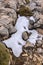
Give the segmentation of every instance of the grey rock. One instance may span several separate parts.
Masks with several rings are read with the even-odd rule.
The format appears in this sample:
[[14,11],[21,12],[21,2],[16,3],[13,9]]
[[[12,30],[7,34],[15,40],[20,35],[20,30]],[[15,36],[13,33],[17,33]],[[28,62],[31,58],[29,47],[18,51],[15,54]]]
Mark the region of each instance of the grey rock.
[[38,33],[43,35],[43,29],[39,28],[37,28]]
[[29,23],[32,25],[34,25],[35,21],[35,19],[32,15],[29,19]]
[[32,44],[28,41],[27,41],[25,46],[23,47],[28,48],[34,48],[34,45]]
[[8,38],[9,36],[9,34],[8,29],[3,26],[0,26],[0,34],[3,38],[4,37]]
[[36,3],[33,2],[33,4],[31,1],[30,5],[30,9],[33,10],[36,8]]
[[28,40],[28,39],[30,35],[30,33],[29,33],[26,31],[22,33],[22,36],[23,40],[26,40],[24,41]]
[[16,28],[11,24],[9,24],[9,34],[11,34],[17,32]]
[[40,3],[36,1],[35,3],[37,4],[35,5],[41,7],[41,4]]
[[15,0],[8,0],[7,2],[9,5],[11,9],[12,7],[15,11],[17,8],[17,1]]
[[43,42],[41,41],[43,40],[37,40],[36,44],[37,42],[37,47],[41,47]]
[[17,3],[18,1],[19,5],[24,5],[23,0],[18,0]]
[[35,28],[39,28],[40,26],[40,24],[36,23],[34,25]]
[[6,15],[2,15],[0,19],[0,24],[7,25],[10,23],[12,23],[13,19],[10,17]]
[[34,21],[33,20],[29,20],[29,23],[32,25],[34,25]]
[[[3,14],[11,18],[12,20],[13,18],[14,25],[17,18],[17,15],[15,11],[15,10],[9,8],[5,8],[3,7],[1,8],[0,9],[1,13],[5,13]],[[3,16],[3,15],[2,14],[2,16]]]
[[28,28],[30,30],[31,30],[35,27],[34,26],[30,24]]
[[43,53],[43,49],[39,48],[37,48],[37,52],[39,53]]
[[33,17],[34,15],[35,21],[39,19],[40,17],[39,18],[39,13],[36,11],[35,10]]

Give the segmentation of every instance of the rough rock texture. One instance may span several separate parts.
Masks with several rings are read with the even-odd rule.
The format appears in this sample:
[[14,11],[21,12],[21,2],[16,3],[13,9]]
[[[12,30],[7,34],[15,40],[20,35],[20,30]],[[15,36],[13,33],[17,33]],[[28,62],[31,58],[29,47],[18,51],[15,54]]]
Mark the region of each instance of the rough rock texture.
[[[4,0],[0,1],[0,35],[2,36],[2,40],[8,38],[10,35],[11,34],[15,32],[16,31],[15,27],[14,27],[16,22],[17,16],[16,11],[15,11],[17,8],[16,4],[17,4],[16,0],[15,1],[13,0]],[[13,2],[13,3],[12,4],[12,2]]]
[[24,41],[28,40],[29,37],[31,33],[29,33],[26,31],[22,33],[22,36],[23,40],[26,40]]
[[[25,16],[29,19],[30,16],[33,16],[35,20],[35,22],[32,20],[29,21],[30,23],[29,29],[34,30],[34,29],[37,30],[40,35],[43,35],[43,0],[0,0],[0,41],[9,38],[7,37],[11,37],[9,36],[17,31],[15,28],[16,21],[19,14],[20,15]],[[23,53],[19,56],[21,57],[16,58],[12,53],[12,52],[11,50],[10,52],[12,55],[12,58],[11,65],[39,65],[43,65],[43,36],[42,39],[38,40],[37,40],[35,45],[33,45],[29,42],[26,40],[28,40],[28,34],[26,33],[24,34],[23,35],[23,39],[27,41],[26,44],[23,48]],[[1,51],[0,56],[0,65],[10,65],[9,63],[10,57],[9,56],[9,52],[6,51],[7,49],[1,42],[0,45],[0,53]],[[40,36],[39,37],[40,39]]]
[[9,33],[7,29],[3,26],[1,26],[0,29],[0,36],[2,36],[2,39],[7,38],[9,37]]

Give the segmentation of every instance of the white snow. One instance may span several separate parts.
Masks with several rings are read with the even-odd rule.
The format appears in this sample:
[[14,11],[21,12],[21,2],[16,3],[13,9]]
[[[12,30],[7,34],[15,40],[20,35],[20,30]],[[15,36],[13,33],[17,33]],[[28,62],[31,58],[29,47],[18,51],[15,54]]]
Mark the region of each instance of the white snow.
[[36,41],[38,37],[38,32],[36,30],[32,30],[31,33],[32,33],[29,38],[29,40],[28,38],[29,42],[35,45]]
[[[25,46],[26,40],[25,42],[22,38],[22,34],[24,31],[31,32],[32,33],[29,38],[28,41],[29,41],[33,44],[35,44],[38,36],[38,32],[35,30],[30,31],[32,30],[28,30],[29,22],[29,20],[24,16],[22,16],[17,19],[17,23],[16,23],[15,27],[17,30],[18,31],[14,34],[12,34],[11,38],[8,39],[3,41],[6,45],[8,47],[12,49],[13,53],[16,57],[19,57],[22,52],[22,48],[24,44]],[[24,29],[24,27],[25,27],[25,28]],[[20,44],[19,45],[19,43],[20,43]]]

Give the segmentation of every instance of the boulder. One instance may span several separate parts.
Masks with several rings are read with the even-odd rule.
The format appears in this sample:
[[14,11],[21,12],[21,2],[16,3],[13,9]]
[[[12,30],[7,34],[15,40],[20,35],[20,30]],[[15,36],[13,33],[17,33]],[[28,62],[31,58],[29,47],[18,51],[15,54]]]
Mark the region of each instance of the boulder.
[[9,36],[9,34],[8,29],[3,26],[1,26],[0,29],[0,35],[2,39],[8,38]]

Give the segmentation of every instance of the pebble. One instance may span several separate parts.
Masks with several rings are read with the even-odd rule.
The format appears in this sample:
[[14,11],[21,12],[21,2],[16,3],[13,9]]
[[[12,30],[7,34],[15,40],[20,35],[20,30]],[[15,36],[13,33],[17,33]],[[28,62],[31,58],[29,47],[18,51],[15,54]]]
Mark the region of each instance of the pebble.
[[30,35],[30,33],[29,33],[26,31],[22,33],[22,36],[23,40],[26,40],[24,41],[28,40],[28,39]]
[[34,26],[30,24],[29,23],[28,29],[31,30],[35,27]]
[[41,47],[43,42],[41,41],[43,40],[37,40],[36,44],[37,42],[37,47]]
[[43,29],[39,28],[37,28],[38,33],[42,34],[43,36]]
[[1,34],[3,38],[5,35],[7,39],[9,36],[9,34],[8,29],[3,26],[1,26],[0,29],[0,36]]
[[34,62],[37,60],[34,56],[33,59]]
[[43,49],[39,48],[37,48],[37,52],[40,53],[42,53],[43,55]]
[[17,31],[15,27],[16,26],[14,26],[11,24],[9,24],[9,34],[16,33]]
[[23,47],[28,48],[34,48],[34,45],[32,44],[28,41],[27,41],[25,46]]

